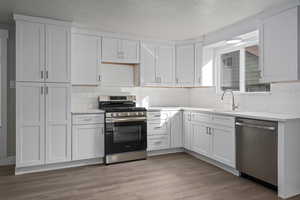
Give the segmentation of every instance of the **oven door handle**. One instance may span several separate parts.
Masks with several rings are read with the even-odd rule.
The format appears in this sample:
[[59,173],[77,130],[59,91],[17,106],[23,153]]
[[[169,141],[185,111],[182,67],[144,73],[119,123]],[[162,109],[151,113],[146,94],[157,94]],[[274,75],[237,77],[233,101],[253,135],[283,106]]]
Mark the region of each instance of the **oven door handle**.
[[110,119],[106,119],[106,122],[110,123],[123,122],[133,122],[142,121],[146,121],[146,117],[136,117],[134,118],[122,118]]

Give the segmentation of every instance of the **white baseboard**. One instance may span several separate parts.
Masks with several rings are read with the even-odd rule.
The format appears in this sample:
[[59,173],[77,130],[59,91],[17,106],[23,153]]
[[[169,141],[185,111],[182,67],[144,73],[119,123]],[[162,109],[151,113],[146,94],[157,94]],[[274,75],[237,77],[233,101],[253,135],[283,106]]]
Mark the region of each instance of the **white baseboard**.
[[0,159],[0,166],[13,165],[15,164],[15,156],[11,156],[3,159]]
[[77,167],[90,165],[103,164],[103,158],[94,158],[96,159],[91,159],[75,161],[65,162],[63,163],[49,164],[37,166],[27,167],[23,167],[15,168],[15,175],[18,175],[32,173],[48,171],[62,169]]
[[148,151],[147,153],[148,157],[160,155],[175,153],[184,152],[184,149],[182,148],[175,148],[173,149],[157,150],[152,151]]
[[240,172],[237,170],[231,167],[214,160],[213,160],[209,158],[194,152],[187,150],[185,150],[185,152],[195,157],[196,157],[196,158],[208,163],[220,168],[228,172],[234,174],[232,175],[240,176]]

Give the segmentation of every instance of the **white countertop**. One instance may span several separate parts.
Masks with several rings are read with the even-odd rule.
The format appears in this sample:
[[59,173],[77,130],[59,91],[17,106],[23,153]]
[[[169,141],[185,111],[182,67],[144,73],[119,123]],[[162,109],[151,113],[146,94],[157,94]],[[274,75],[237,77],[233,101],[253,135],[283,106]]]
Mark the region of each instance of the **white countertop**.
[[75,114],[104,114],[105,112],[104,110],[96,109],[75,109],[70,113]]
[[284,114],[278,113],[258,112],[238,111],[234,111],[218,109],[210,108],[189,107],[151,107],[146,110],[151,111],[157,111],[161,110],[172,111],[177,111],[181,110],[186,111],[195,111],[207,113],[224,115],[238,117],[250,118],[257,119],[275,121],[283,121],[300,119],[300,115],[294,114]]

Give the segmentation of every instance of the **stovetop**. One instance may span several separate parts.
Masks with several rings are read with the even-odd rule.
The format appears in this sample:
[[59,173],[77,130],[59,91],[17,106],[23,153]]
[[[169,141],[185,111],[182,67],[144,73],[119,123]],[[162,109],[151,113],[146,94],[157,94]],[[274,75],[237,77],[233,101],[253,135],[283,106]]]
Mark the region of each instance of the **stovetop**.
[[146,111],[146,108],[142,107],[104,107],[106,108],[101,108],[101,109],[106,111],[107,112],[131,112],[142,111]]

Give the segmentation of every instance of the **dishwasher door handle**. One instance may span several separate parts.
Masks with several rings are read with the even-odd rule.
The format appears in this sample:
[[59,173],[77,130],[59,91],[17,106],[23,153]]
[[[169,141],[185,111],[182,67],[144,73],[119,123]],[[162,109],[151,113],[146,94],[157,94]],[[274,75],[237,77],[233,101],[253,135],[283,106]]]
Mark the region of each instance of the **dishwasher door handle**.
[[272,131],[276,130],[276,127],[270,126],[263,126],[259,125],[249,124],[238,122],[236,122],[235,125],[240,126],[246,127],[253,128],[263,129]]

